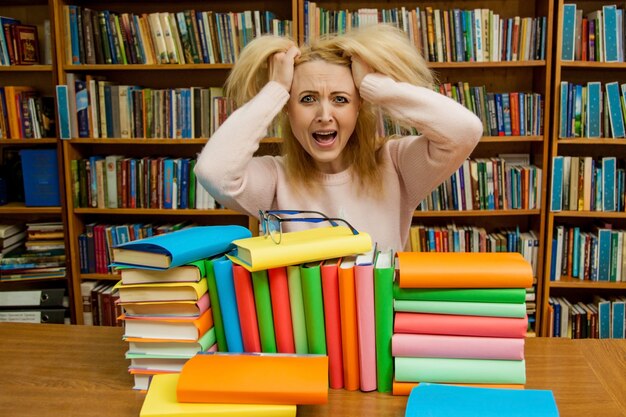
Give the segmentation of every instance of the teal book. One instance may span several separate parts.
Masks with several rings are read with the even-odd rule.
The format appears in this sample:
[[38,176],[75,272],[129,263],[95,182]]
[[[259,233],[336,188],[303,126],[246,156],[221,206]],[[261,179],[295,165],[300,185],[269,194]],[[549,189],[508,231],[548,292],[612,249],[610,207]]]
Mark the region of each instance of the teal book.
[[476,417],[525,417],[529,416],[540,417],[559,417],[559,412],[552,391],[546,390],[487,388],[459,386],[427,383],[421,383],[412,390],[408,398],[405,415],[412,417],[443,417],[453,416]]
[[66,85],[56,85],[56,92],[58,115],[59,135],[60,139],[71,139],[70,126],[70,114],[68,93],[68,89]]
[[560,109],[559,132],[559,137],[563,138],[568,136],[568,124],[570,120],[568,116],[568,93],[569,89],[567,81],[562,81],[560,85]]
[[576,22],[576,4],[563,4],[563,21],[561,31],[562,31],[561,60],[564,61],[573,61],[575,58],[575,44]]
[[620,94],[620,87],[617,81],[605,83],[606,99],[608,107],[609,116],[612,135],[613,138],[623,138],[625,135],[624,121],[622,116],[622,112]]
[[615,187],[616,177],[616,157],[602,157],[602,184],[601,188],[602,192],[602,211],[616,211],[616,191]]
[[597,271],[598,269],[597,281],[609,281],[610,275],[611,251],[611,245],[612,233],[611,229],[598,229],[598,264]]
[[232,244],[233,240],[250,237],[251,233],[246,227],[231,225],[229,226],[195,226],[169,233],[133,241],[118,245],[113,248],[113,265],[132,265],[136,267],[141,267],[159,269],[167,269],[228,252],[234,247]]
[[604,5],[602,8],[602,12],[604,36],[604,62],[619,62],[618,43],[618,34],[617,11],[616,5]]
[[612,302],[612,309],[611,332],[611,337],[615,339],[623,339],[626,337],[625,333],[626,329],[625,324],[626,302],[626,297],[621,299],[614,299]]
[[602,93],[601,88],[601,83],[597,81],[587,83],[587,93],[586,100],[587,104],[586,121],[586,136],[590,138],[599,138],[601,135],[601,97]]
[[564,178],[563,163],[563,156],[555,156],[553,159],[553,165],[551,183],[551,198],[550,211],[555,212],[560,212],[562,209],[563,179]]

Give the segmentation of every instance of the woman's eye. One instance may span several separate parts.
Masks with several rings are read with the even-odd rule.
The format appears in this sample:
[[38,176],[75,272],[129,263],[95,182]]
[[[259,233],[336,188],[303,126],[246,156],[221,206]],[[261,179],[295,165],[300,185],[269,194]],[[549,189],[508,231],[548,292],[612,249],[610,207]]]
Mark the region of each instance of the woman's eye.
[[304,103],[311,103],[315,101],[314,97],[310,95],[306,95],[308,96],[303,96],[300,101]]
[[344,104],[349,102],[347,98],[342,96],[338,96],[333,100],[338,103]]

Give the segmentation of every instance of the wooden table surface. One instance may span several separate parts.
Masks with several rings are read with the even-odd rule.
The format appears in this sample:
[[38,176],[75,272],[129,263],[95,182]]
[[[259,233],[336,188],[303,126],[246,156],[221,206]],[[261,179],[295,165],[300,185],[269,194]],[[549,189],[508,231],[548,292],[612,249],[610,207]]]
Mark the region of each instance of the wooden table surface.
[[[123,357],[127,346],[121,339],[122,329],[102,327],[0,323],[0,417],[95,416],[138,417],[145,394],[132,390],[133,380],[127,371],[128,361]],[[626,340],[578,340],[543,338],[531,338],[526,341],[527,388],[549,389],[554,392],[561,417],[626,416]],[[328,404],[323,406],[298,406],[298,416],[392,416],[397,417],[404,416],[407,397],[396,397],[387,394],[351,392],[331,389]]]

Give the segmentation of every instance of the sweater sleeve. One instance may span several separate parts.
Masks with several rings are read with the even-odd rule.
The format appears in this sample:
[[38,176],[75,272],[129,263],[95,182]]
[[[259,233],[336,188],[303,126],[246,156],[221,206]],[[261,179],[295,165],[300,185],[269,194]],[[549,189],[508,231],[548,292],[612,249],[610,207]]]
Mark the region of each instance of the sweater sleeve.
[[419,131],[421,135],[388,141],[390,156],[404,185],[408,204],[416,206],[423,198],[452,174],[470,154],[482,136],[483,126],[479,118],[466,108],[449,98],[430,89],[396,81],[382,74],[369,74],[363,79],[360,89],[361,96],[366,100],[381,107],[394,118],[408,123]]
[[288,100],[290,94],[277,82],[269,82],[254,98],[231,114],[227,120],[219,127],[201,151],[194,171],[201,185],[218,201],[226,207],[255,215],[257,209],[270,206],[275,196],[277,169],[275,157],[252,157],[258,149],[261,139],[266,136],[269,125]]

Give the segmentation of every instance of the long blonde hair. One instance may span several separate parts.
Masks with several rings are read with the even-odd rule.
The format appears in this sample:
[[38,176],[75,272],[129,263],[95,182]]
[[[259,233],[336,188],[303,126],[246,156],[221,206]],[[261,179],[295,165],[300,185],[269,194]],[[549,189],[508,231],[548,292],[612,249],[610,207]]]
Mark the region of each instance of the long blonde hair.
[[[376,72],[386,75],[397,81],[409,83],[414,85],[430,87],[434,80],[425,60],[409,41],[406,34],[393,26],[378,24],[356,29],[344,34],[327,36],[312,43],[300,47],[301,55],[295,62],[296,66],[306,62],[318,60],[347,67],[351,65],[351,56],[357,55]],[[382,192],[382,171],[381,158],[379,150],[388,138],[380,137],[377,133],[377,125],[380,111],[368,102],[362,101],[354,133],[344,149],[345,157],[349,161],[363,192]],[[289,38],[268,35],[260,37],[251,42],[241,53],[226,82],[226,95],[234,100],[235,106],[241,106],[255,96],[268,81],[268,60],[275,53],[286,50],[295,44]],[[315,182],[315,162],[294,137],[285,112],[278,114],[278,121],[281,125],[284,137],[282,149],[288,176],[292,182],[311,187]]]

